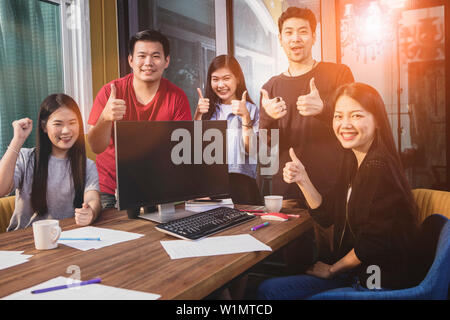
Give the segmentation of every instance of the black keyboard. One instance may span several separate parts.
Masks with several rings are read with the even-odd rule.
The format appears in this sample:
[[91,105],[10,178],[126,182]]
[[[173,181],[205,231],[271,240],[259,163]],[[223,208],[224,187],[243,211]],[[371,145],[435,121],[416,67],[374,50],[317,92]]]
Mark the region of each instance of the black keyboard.
[[219,207],[213,209],[192,215],[187,217],[174,220],[166,223],[158,224],[156,227],[158,230],[183,239],[190,240],[196,240],[216,233],[242,223],[246,222],[255,218],[255,216],[247,214],[246,212],[242,212],[236,209],[225,207]]

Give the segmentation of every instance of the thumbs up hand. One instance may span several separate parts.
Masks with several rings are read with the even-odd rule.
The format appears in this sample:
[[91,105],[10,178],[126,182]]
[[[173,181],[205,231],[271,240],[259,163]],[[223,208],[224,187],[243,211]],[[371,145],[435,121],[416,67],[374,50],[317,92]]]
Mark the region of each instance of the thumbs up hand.
[[309,178],[304,166],[298,158],[295,153],[292,147],[288,150],[292,161],[286,163],[283,172],[283,178],[286,183],[297,183],[301,185],[305,183]]
[[285,103],[281,97],[277,97],[272,99],[270,99],[268,93],[265,89],[261,89],[261,93],[262,97],[261,101],[261,105],[269,116],[274,119],[278,119],[284,117],[287,113],[287,108]]
[[84,226],[89,225],[92,221],[94,217],[94,213],[92,208],[87,203],[83,203],[81,208],[75,208],[75,220],[77,225]]
[[204,114],[208,112],[209,108],[209,100],[208,98],[204,98],[202,92],[200,88],[197,88],[197,90],[199,97],[197,109],[194,116],[194,120],[201,120],[202,114]]
[[315,80],[313,77],[310,81],[310,93],[306,95],[302,95],[298,97],[297,104],[297,109],[302,116],[314,116],[320,114],[323,110],[323,106],[324,108],[323,102],[320,97],[319,92],[315,85]]
[[197,88],[197,91],[199,95],[198,108],[199,112],[203,114],[203,113],[207,113],[209,109],[209,100],[208,98],[204,98],[201,90],[199,89],[201,88]]
[[241,117],[245,120],[248,120],[247,123],[250,121],[250,115],[246,105],[247,99],[246,100],[247,92],[248,91],[244,91],[240,100],[233,100],[231,101],[232,109],[232,113]]
[[111,92],[108,100],[102,113],[102,116],[104,120],[109,121],[113,121],[122,120],[125,114],[126,110],[126,105],[124,100],[120,99],[116,99],[116,88],[114,84],[111,84]]

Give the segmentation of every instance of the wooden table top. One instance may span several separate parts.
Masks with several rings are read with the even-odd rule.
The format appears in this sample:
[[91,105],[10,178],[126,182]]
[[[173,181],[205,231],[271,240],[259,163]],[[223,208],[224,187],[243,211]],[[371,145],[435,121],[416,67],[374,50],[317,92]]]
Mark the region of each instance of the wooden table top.
[[[40,251],[35,249],[32,228],[0,234],[0,250],[22,251],[28,255],[33,255],[28,262],[9,268],[0,270],[0,298],[59,276],[70,277],[67,268],[72,265],[80,266],[82,281],[101,276],[102,284],[127,289],[153,293],[161,295],[161,299],[202,299],[271,254],[271,252],[265,251],[171,260],[159,241],[173,240],[178,239],[155,230],[155,223],[140,219],[132,220],[128,218],[125,211],[105,210],[92,226],[126,231],[145,235],[144,237],[95,250],[83,251],[59,244],[56,249]],[[234,235],[248,233],[271,247],[274,252],[306,231],[312,228],[312,222],[306,210],[297,208],[294,202],[284,201],[282,212],[300,214],[300,218],[292,218],[285,222],[271,221],[270,226],[252,232],[249,228],[262,222],[260,217],[217,234],[216,235]],[[74,218],[59,221],[63,232],[77,227]],[[236,206],[240,208],[252,208],[249,206]]]

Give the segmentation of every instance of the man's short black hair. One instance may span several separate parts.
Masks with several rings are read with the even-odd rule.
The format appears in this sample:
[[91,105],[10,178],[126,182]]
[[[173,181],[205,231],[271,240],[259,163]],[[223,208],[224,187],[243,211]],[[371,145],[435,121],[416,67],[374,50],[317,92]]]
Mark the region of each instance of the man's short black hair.
[[300,18],[308,21],[309,22],[312,33],[315,33],[317,22],[316,18],[314,14],[310,9],[306,8],[292,7],[290,7],[284,11],[281,15],[278,20],[278,24],[280,35],[282,31],[283,24],[287,19],[292,18]]
[[139,32],[132,36],[129,42],[129,54],[133,56],[134,50],[134,48],[137,41],[143,41],[158,42],[162,44],[164,56],[166,59],[170,54],[170,46],[168,38],[160,32],[156,30],[152,30],[148,29]]

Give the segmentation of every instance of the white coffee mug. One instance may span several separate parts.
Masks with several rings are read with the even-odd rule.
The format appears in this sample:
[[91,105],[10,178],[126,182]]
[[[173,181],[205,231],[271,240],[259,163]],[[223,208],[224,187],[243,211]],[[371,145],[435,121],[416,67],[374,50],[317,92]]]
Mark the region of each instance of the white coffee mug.
[[43,220],[37,221],[32,224],[33,229],[34,239],[36,249],[41,250],[55,249],[58,245],[58,240],[60,236],[61,232],[61,228],[59,226],[59,220],[54,220],[48,219],[50,220]]
[[275,195],[269,195],[264,197],[264,201],[267,213],[268,212],[280,212],[282,205],[283,196]]

